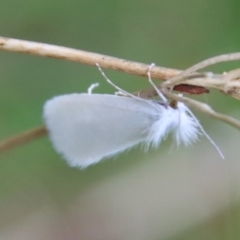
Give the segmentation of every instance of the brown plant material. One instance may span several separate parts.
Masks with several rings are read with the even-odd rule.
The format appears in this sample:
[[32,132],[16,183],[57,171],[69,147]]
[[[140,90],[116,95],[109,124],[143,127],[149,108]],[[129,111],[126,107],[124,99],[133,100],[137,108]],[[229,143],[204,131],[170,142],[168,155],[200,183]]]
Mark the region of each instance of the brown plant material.
[[4,140],[0,142],[0,153],[1,153],[10,149],[14,148],[14,147],[22,145],[32,141],[40,137],[46,136],[48,132],[45,126],[40,126],[33,129],[27,131],[20,134]]

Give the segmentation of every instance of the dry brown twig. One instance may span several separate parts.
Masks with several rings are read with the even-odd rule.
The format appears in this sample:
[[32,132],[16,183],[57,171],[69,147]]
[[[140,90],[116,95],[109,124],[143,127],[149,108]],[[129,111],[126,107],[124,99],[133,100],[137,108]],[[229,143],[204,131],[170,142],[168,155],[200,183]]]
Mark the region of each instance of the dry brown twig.
[[185,70],[179,74],[171,78],[163,83],[163,87],[172,88],[176,85],[182,83],[191,84],[208,88],[211,88],[219,90],[240,100],[240,83],[239,79],[240,75],[240,70],[238,69],[233,70],[227,73],[219,74],[207,73],[205,79],[196,77],[195,79],[187,80],[188,76],[193,73],[209,66],[214,65],[218,63],[232,61],[240,60],[240,53],[236,53],[226,54],[210,58],[199,63]]
[[[240,129],[240,121],[225,115],[216,112],[208,105],[192,99],[175,95],[170,92],[169,89],[195,94],[200,94],[208,92],[208,88],[216,89],[240,100],[240,83],[239,79],[240,75],[240,69],[234,70],[224,74],[202,73],[196,73],[198,70],[217,63],[236,60],[240,60],[240,53],[233,53],[219,56],[208,59],[182,72],[179,70],[154,66],[151,70],[151,76],[156,79],[167,80],[159,86],[167,97],[183,102],[210,116],[227,123],[239,129]],[[147,76],[149,65],[108,56],[64,47],[15,39],[0,37],[0,49],[10,51],[40,56],[73,61],[89,65],[94,65],[98,62],[101,67],[120,71],[140,76]],[[0,153],[7,150],[30,141],[47,134],[46,126],[42,126],[33,129],[21,134],[0,142]],[[152,89],[138,91],[138,95],[145,98],[150,98],[156,95],[156,92]]]
[[22,133],[12,137],[4,140],[0,142],[0,153],[21,145],[29,142],[43,136],[46,136],[48,131],[47,130],[45,126],[40,126]]

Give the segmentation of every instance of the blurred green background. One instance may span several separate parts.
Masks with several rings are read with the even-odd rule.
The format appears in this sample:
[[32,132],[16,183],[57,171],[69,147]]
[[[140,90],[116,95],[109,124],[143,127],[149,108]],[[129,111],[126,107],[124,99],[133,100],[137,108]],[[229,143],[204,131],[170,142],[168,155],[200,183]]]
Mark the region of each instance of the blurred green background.
[[[69,167],[53,149],[50,142],[47,138],[40,139],[0,155],[0,239],[145,239],[240,239],[239,164],[239,132],[224,124],[196,113],[207,131],[221,148],[228,160],[223,162],[209,142],[204,138],[189,149],[183,148],[178,150],[172,147],[171,139],[162,145],[161,149],[145,154],[141,148],[136,148],[111,160],[104,161],[83,171]],[[9,37],[65,46],[145,63],[155,63],[161,66],[180,69],[184,69],[204,59],[220,54],[240,51],[239,13],[240,2],[235,0],[205,0],[197,1],[183,0],[115,1],[71,0],[67,1],[39,0],[32,1],[1,0],[0,13],[0,36]],[[101,93],[113,93],[114,89],[106,83],[96,68],[71,62],[1,51],[0,53],[0,139],[5,138],[42,124],[42,108],[45,101],[53,96],[73,92],[85,92],[92,83],[99,82],[101,86],[95,90]],[[199,100],[206,102],[218,111],[240,118],[239,102],[213,90],[210,94],[198,97]],[[117,72],[105,70],[106,74],[118,85],[130,92],[149,87],[147,79]],[[210,68],[214,71],[220,72],[239,66],[235,62]]]

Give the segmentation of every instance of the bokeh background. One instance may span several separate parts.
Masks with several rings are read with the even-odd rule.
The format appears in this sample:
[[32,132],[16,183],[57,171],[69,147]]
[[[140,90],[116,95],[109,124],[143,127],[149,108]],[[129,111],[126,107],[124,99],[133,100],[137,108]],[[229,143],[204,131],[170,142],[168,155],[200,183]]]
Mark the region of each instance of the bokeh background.
[[[224,162],[210,143],[204,137],[191,147],[177,149],[173,147],[171,139],[163,143],[159,149],[145,153],[141,148],[136,148],[111,160],[104,161],[83,171],[78,169],[68,167],[64,160],[54,151],[47,137],[35,141],[0,155],[0,239],[8,240],[23,239],[63,240],[68,239],[96,240],[125,239],[151,240],[162,239],[180,240],[185,239],[240,239],[240,186],[239,131],[231,127],[196,112],[204,127],[223,151],[226,158]],[[140,62],[151,63],[171,68],[184,69],[206,58],[225,53],[240,51],[239,9],[240,3],[236,0],[203,0],[199,1],[183,0],[168,0],[130,1],[104,0],[100,1],[84,0],[55,1],[51,0],[1,0],[0,13],[0,35],[10,37],[71,47]],[[114,89],[105,82],[97,68],[70,62],[0,51],[0,140],[42,124],[42,108],[45,101],[53,96],[66,93],[85,92],[91,83],[100,82],[100,86],[96,91],[102,93],[113,93]],[[209,104],[216,110],[240,119],[239,101],[212,90],[211,94],[199,96],[198,99]],[[112,71],[105,70],[106,74],[118,85],[130,92],[150,86],[145,78]],[[229,63],[211,67],[212,71],[221,72],[239,66],[239,63]]]

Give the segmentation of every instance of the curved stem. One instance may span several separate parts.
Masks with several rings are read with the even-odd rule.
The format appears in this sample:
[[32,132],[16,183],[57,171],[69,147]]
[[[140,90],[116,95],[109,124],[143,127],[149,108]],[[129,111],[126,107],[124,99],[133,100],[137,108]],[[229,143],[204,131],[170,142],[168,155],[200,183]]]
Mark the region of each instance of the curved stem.
[[43,136],[47,135],[48,132],[45,126],[40,126],[33,129],[27,131],[8,139],[4,140],[0,142],[0,153],[1,153],[8,150],[20,145],[25,144],[33,140]]
[[[149,64],[145,64],[126,60],[109,56],[81,50],[48,44],[29,41],[15,39],[2,37],[0,35],[0,49],[10,51],[41,56],[72,61],[77,62],[84,64],[91,65],[95,65],[97,62],[102,68],[106,68],[120,71],[136,75],[145,76],[147,77],[147,73]],[[179,70],[155,66],[151,71],[152,77],[158,79],[165,80],[178,74],[182,71]]]

